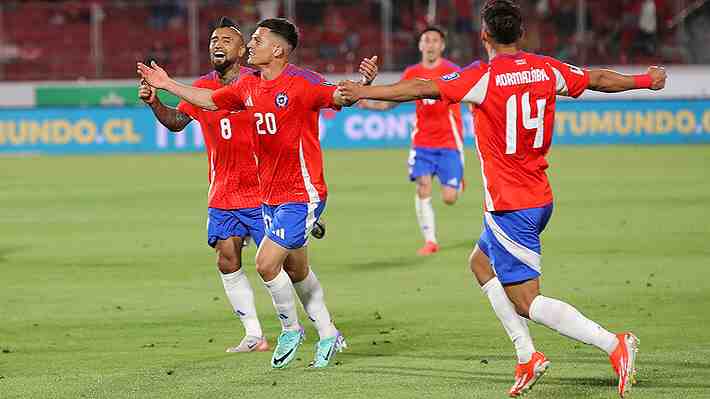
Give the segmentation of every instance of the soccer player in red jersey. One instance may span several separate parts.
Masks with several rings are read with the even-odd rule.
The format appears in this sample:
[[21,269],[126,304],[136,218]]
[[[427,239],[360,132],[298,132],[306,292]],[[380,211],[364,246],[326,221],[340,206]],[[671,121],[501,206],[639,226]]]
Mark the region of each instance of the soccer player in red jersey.
[[[289,64],[289,57],[296,48],[299,36],[295,25],[284,19],[268,19],[260,22],[247,46],[249,53],[248,62],[257,67],[260,71],[242,76],[237,83],[217,90],[191,87],[171,80],[165,71],[155,65],[151,68],[139,62],[138,73],[153,87],[164,89],[203,109],[237,111],[244,110],[250,118],[257,162],[264,222],[266,226],[266,235],[257,252],[256,266],[272,299],[282,326],[282,331],[272,358],[272,368],[284,368],[291,362],[304,338],[304,332],[298,320],[293,289],[297,294],[320,337],[312,367],[325,367],[345,345],[345,339],[334,326],[324,300],[323,288],[308,264],[306,245],[310,231],[324,209],[327,194],[318,131],[318,119],[320,108],[337,108],[352,104],[343,99],[336,86],[327,82],[318,74]],[[372,81],[377,73],[376,58],[364,60],[359,70]]]
[[[464,168],[463,129],[460,105],[432,99],[416,100],[416,122],[412,135],[412,147],[408,161],[410,181],[416,181],[415,209],[418,223],[425,242],[424,246],[416,252],[420,255],[425,256],[433,254],[439,250],[436,234],[435,212],[432,204],[432,192],[433,176],[437,176],[442,188],[441,192],[443,202],[448,205],[455,204],[463,185]],[[443,30],[432,26],[424,30],[419,36],[418,46],[422,56],[420,63],[409,67],[403,73],[402,80],[413,79],[425,79],[432,80],[460,70],[460,67],[442,56],[446,46],[446,38]],[[362,108],[376,110],[389,110],[400,103],[395,102],[384,102],[362,101],[358,105]]]
[[[258,246],[264,235],[264,230],[256,165],[251,144],[251,121],[246,112],[232,112],[223,110],[207,111],[183,101],[175,108],[165,106],[158,98],[154,88],[143,82],[139,89],[139,96],[149,106],[159,121],[173,132],[182,131],[193,119],[199,122],[206,146],[209,165],[208,218],[208,245],[216,249],[218,269],[221,273],[223,285],[234,312],[240,319],[245,329],[245,336],[238,346],[228,348],[227,352],[267,351],[269,346],[263,334],[254,303],[254,295],[247,277],[242,268],[241,253],[245,238],[250,235]],[[236,24],[227,18],[221,18],[210,38],[210,58],[214,71],[200,78],[194,83],[195,87],[216,89],[235,84],[240,76],[254,71],[240,65],[240,59],[244,56],[246,49],[242,34]]]
[[597,347],[607,353],[618,378],[618,394],[623,397],[633,384],[638,340],[632,333],[613,334],[587,318],[568,303],[541,295],[539,285],[541,270],[541,249],[540,236],[552,213],[552,193],[545,171],[548,165],[545,159],[552,141],[556,95],[579,97],[586,89],[604,92],[621,92],[634,89],[660,90],[665,86],[666,74],[664,68],[650,67],[645,75],[629,76],[606,70],[583,70],[552,58],[523,52],[517,44],[523,32],[520,8],[511,0],[487,0],[482,9],[482,39],[489,56],[489,63],[475,62],[462,70],[433,81],[409,80],[386,86],[360,87],[345,83],[340,86],[342,94],[352,101],[364,98],[392,101],[409,101],[432,97],[450,103],[467,102],[474,105],[475,129],[478,154],[481,162],[485,197],[483,232],[470,257],[470,267],[515,346],[518,358],[514,383],[508,394],[513,397],[526,393],[545,372],[550,363],[543,354],[535,350],[527,325],[529,319],[555,330],[566,336]]

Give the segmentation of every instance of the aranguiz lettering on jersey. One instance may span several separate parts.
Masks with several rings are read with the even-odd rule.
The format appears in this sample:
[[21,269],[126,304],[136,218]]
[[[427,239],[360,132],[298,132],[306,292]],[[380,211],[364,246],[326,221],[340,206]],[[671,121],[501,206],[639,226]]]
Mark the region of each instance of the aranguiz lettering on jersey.
[[275,103],[278,108],[283,108],[287,106],[288,104],[289,99],[287,95],[283,92],[278,94],[277,95],[275,99]]
[[449,81],[457,79],[461,76],[460,75],[458,72],[454,72],[443,76],[442,77],[441,79],[445,81]]

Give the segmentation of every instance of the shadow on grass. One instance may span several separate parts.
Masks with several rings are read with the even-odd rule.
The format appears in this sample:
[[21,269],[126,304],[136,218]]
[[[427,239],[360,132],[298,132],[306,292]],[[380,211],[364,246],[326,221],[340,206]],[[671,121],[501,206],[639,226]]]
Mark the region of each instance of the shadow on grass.
[[30,248],[26,246],[8,246],[6,247],[0,247],[0,263],[6,263],[10,260],[7,259],[9,255],[10,255],[21,252],[24,250]]
[[491,375],[487,376],[480,373],[469,373],[464,375],[455,370],[448,369],[434,370],[418,369],[407,367],[384,367],[377,366],[366,369],[341,369],[338,371],[343,372],[361,375],[366,374],[380,376],[407,377],[412,378],[433,378],[445,380],[474,383],[478,382],[499,383],[511,383],[512,377],[504,377],[497,375]]
[[361,262],[347,263],[342,266],[345,267],[360,270],[375,268],[379,269],[388,268],[403,268],[423,263],[427,259],[423,257],[401,257],[372,260]]
[[[405,377],[423,377],[476,382],[481,381],[505,383],[512,383],[512,365],[510,373],[485,371],[485,365],[479,365],[479,360],[511,362],[511,356],[491,355],[492,354],[468,355],[414,355],[397,353],[397,351],[384,351],[379,353],[343,353],[340,358],[353,360],[359,358],[367,359],[380,358],[406,358],[424,360],[466,361],[473,362],[470,367],[432,367],[410,366],[369,365],[366,371],[347,371],[353,373],[359,373]],[[648,362],[644,362],[635,388],[642,389],[710,389],[710,383],[704,380],[692,382],[680,382],[678,378],[688,378],[688,375],[674,375],[654,376],[654,371],[647,371],[656,368],[663,370],[689,368],[700,370],[708,370],[710,365],[702,363],[666,362]],[[545,385],[563,387],[615,388],[617,381],[609,368],[610,375],[606,377],[563,378],[547,376],[540,382]],[[598,364],[602,367],[609,366],[605,359],[569,359],[555,362],[555,368],[565,368],[565,364],[576,363]]]
[[[392,257],[373,260],[369,260],[365,262],[361,262],[347,263],[342,266],[346,267],[361,270],[375,267],[379,269],[386,268],[394,268],[405,267],[410,268],[414,265],[418,265],[426,262],[432,259],[436,259],[437,255],[427,256],[418,256],[414,255],[415,251],[416,250],[412,249],[412,256],[406,256]],[[447,244],[440,247],[440,252],[446,252],[466,248],[472,250],[473,248],[473,240],[466,240]],[[467,253],[462,253],[461,265],[465,265]],[[398,250],[397,252],[402,252]]]

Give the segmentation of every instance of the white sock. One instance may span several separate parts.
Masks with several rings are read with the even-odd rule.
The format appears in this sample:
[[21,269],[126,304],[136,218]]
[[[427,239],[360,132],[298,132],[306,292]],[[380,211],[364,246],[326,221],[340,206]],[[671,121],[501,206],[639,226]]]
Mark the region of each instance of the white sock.
[[614,351],[618,343],[617,337],[580,313],[577,309],[568,304],[558,300],[539,295],[533,300],[529,312],[532,320],[555,330],[561,334],[587,344],[592,345],[610,354]]
[[322,286],[311,268],[308,275],[303,281],[293,284],[299,298],[309,318],[313,323],[318,332],[321,339],[335,336],[338,332],[333,324],[324,300],[324,292]]
[[225,292],[231,304],[235,314],[238,315],[245,329],[246,335],[251,336],[262,337],[263,333],[256,311],[253,291],[248,279],[242,268],[237,271],[227,274],[221,274],[221,276]]
[[496,314],[514,345],[519,363],[523,364],[530,361],[535,350],[526,320],[517,314],[502,285],[495,277],[482,286],[482,290],[488,298]]
[[422,199],[417,195],[415,195],[415,206],[417,218],[421,232],[425,240],[436,243],[435,216],[431,197]]
[[274,279],[268,282],[263,282],[270,294],[283,330],[298,330],[300,326],[298,319],[296,304],[291,281],[286,272],[282,269]]

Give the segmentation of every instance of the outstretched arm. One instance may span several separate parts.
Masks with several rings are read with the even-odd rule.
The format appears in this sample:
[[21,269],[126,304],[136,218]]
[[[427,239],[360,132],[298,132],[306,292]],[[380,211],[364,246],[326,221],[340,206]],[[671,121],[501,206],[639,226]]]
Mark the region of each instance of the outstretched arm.
[[384,101],[380,101],[362,100],[357,103],[359,108],[370,110],[381,111],[386,111],[394,108],[400,104],[396,102]]
[[174,108],[164,105],[157,96],[155,88],[142,81],[139,90],[139,98],[147,104],[151,109],[160,123],[162,124],[171,131],[176,132],[182,131],[186,125],[192,121],[191,117],[184,113]]
[[394,84],[377,86],[360,86],[350,82],[341,82],[339,85],[339,90],[344,98],[351,102],[355,102],[361,99],[368,99],[398,102],[404,102],[428,98],[429,99],[440,99],[441,95],[438,87],[433,81],[416,79],[404,80]]
[[643,89],[660,90],[665,87],[666,79],[666,70],[662,67],[653,66],[648,68],[647,74],[641,75],[626,75],[618,73],[614,71],[603,69],[589,71],[589,82],[588,89],[601,92],[612,93],[621,92],[634,89]]
[[138,61],[137,66],[137,71],[140,77],[146,81],[151,86],[168,91],[184,100],[201,108],[212,110],[217,110],[218,108],[212,100],[212,96],[213,90],[194,87],[180,83],[170,78],[166,72],[153,61],[150,67]]

